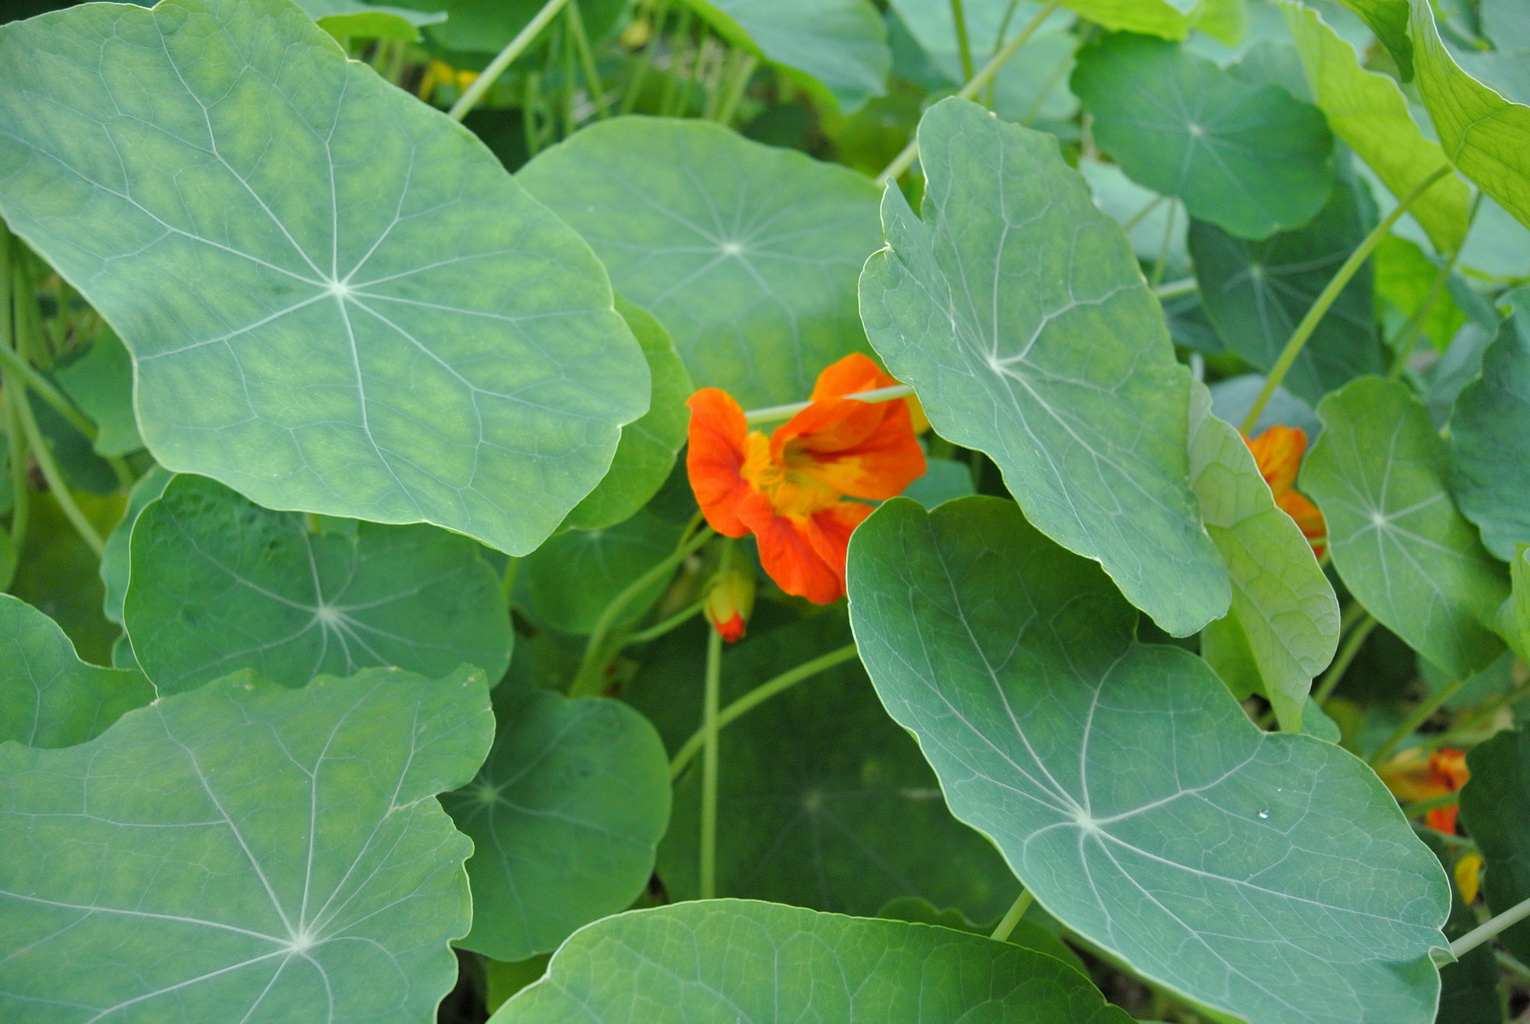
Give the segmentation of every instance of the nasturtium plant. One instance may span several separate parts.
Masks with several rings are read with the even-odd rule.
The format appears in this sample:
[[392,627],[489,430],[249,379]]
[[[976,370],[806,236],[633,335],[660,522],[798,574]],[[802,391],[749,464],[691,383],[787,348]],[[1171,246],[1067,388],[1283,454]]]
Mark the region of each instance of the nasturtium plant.
[[17,0],[0,13],[0,1013],[5,1024],[1506,1024],[1530,1011],[1530,505],[1530,121],[1530,17],[1506,0]]

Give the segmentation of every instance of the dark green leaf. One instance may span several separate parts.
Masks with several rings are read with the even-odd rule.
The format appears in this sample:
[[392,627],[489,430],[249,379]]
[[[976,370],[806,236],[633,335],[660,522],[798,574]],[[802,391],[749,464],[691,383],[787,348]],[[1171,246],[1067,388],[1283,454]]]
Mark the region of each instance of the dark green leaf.
[[102,456],[120,456],[142,449],[143,443],[138,431],[132,403],[133,372],[131,358],[119,338],[108,327],[98,330],[85,356],[60,370],[57,375],[60,386],[98,427],[98,434],[94,442],[94,450]]
[[[1485,869],[1483,887],[1484,898],[1491,913],[1501,913],[1530,897],[1530,834],[1525,825],[1530,819],[1530,730],[1521,729],[1501,732],[1472,750],[1466,757],[1471,776],[1460,792],[1461,819],[1483,855]],[[1498,940],[1506,950],[1522,960],[1530,959],[1530,922],[1514,925],[1500,934]]]
[[1338,0],[1346,7],[1362,18],[1389,52],[1396,63],[1403,81],[1410,81],[1414,76],[1414,47],[1409,35],[1409,0]]
[[[642,511],[626,521],[604,529],[572,530],[557,535],[521,562],[516,575],[515,604],[542,625],[566,634],[590,634],[610,602],[629,585],[674,551],[684,528]],[[618,624],[626,624],[645,613],[662,594],[670,579],[661,577],[627,607]]]

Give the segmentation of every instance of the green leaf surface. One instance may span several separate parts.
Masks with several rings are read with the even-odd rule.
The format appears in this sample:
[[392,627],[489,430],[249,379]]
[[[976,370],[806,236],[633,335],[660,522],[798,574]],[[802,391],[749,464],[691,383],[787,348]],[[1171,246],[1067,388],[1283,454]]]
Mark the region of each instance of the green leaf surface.
[[1128,598],[1170,633],[1186,636],[1225,613],[1231,596],[1225,566],[1202,526],[1187,478],[1188,373],[1176,361],[1163,321],[1118,225],[1094,206],[1082,179],[1061,161],[1055,138],[1001,123],[975,104],[951,98],[930,109],[918,129],[928,182],[921,221],[894,187],[884,195],[883,213],[888,247],[868,260],[861,284],[862,313],[872,342],[894,376],[913,385],[933,426],[944,438],[992,456],[1031,521],[1061,545],[1100,561]]
[[1359,16],[1387,49],[1397,65],[1403,81],[1411,81],[1414,76],[1414,43],[1409,34],[1409,0],[1338,0],[1347,8]]
[[129,712],[93,742],[57,751],[0,744],[0,926],[9,954],[0,964],[0,1019],[38,1024],[82,1024],[92,1021],[204,1024],[211,1021],[425,1021],[456,980],[457,964],[446,942],[466,932],[471,915],[463,863],[471,849],[432,797],[466,782],[489,748],[493,724],[483,677],[466,671],[436,682],[395,670],[370,670],[347,680],[320,679],[299,691],[233,678]]
[[[684,527],[658,518],[644,511],[623,522],[603,529],[567,531],[553,538],[521,562],[515,580],[515,604],[541,625],[566,634],[583,635],[591,633],[611,600],[675,550]],[[663,593],[670,579],[660,578],[629,604],[617,624],[627,624],[644,614]]]
[[[104,588],[96,576],[99,562],[95,552],[84,542],[51,493],[39,492],[32,494],[28,527],[10,592],[58,623],[72,640],[81,658],[92,664],[108,664],[120,629],[102,615]],[[120,517],[124,503],[120,494],[103,497],[75,492],[75,501],[101,536],[107,535]]]
[[397,40],[412,42],[420,40],[419,27],[444,21],[446,17],[445,13],[431,13],[396,7],[364,3],[359,0],[296,0],[299,6],[324,29],[342,41],[351,37]]
[[1480,18],[1483,32],[1500,52],[1519,52],[1530,51],[1530,9],[1518,0],[1480,0]]
[[[418,11],[446,13],[446,20],[429,25],[426,34],[430,42],[455,53],[447,56],[449,60],[460,54],[482,55],[475,66],[483,67],[490,55],[496,54],[524,29],[542,8],[545,0],[399,0],[403,5]],[[592,43],[604,36],[627,7],[625,0],[580,0],[580,13]],[[469,61],[453,60],[459,67],[474,67]],[[550,31],[543,39],[552,37]]]
[[131,358],[121,341],[108,327],[98,331],[84,356],[58,371],[57,376],[60,387],[96,425],[99,431],[93,445],[97,454],[104,456],[121,456],[142,449],[143,442],[138,430],[132,404],[133,371]]
[[1333,563],[1349,591],[1384,625],[1430,661],[1463,679],[1493,660],[1503,648],[1487,627],[1508,592],[1503,569],[1482,547],[1474,527],[1458,512],[1447,489],[1448,457],[1446,442],[1434,431],[1424,406],[1400,383],[1367,376],[1325,399],[1317,410],[1325,429],[1305,458],[1299,485],[1324,513]]
[[1412,0],[1412,31],[1416,48],[1417,86],[1447,156],[1460,171],[1525,225],[1530,227],[1530,107],[1512,102],[1463,72],[1447,50],[1438,33],[1428,0]]
[[904,490],[903,494],[930,508],[949,500],[974,494],[973,469],[966,463],[945,458],[927,457],[925,474],[914,481]]
[[[1504,1024],[1506,1014],[1505,1001],[1500,980],[1501,974],[1492,943],[1486,943],[1470,951],[1455,962],[1441,965],[1441,1000],[1434,1024]],[[1422,833],[1420,837],[1429,846],[1454,882],[1452,889],[1451,911],[1444,930],[1446,937],[1453,941],[1472,930],[1480,922],[1476,912],[1465,903],[1455,876],[1456,867],[1467,852],[1463,847],[1449,845],[1434,834]]]
[[670,333],[696,385],[726,388],[746,408],[804,400],[822,368],[850,351],[866,348],[855,307],[853,282],[867,256],[879,246],[875,187],[854,172],[749,141],[716,124],[632,117],[597,123],[538,156],[519,173],[519,182],[582,234],[605,262],[618,293],[654,314]]
[[914,733],[939,776],[954,814],[993,838],[1022,882],[1060,922],[1151,978],[1205,1005],[1259,1024],[1424,1024],[1432,1020],[1439,980],[1427,957],[1449,908],[1445,879],[1434,857],[1416,840],[1374,772],[1343,750],[1319,739],[1258,731],[1204,663],[1182,649],[1134,640],[1135,614],[1096,567],[1048,542],[1007,501],[972,497],[927,514],[911,501],[887,502],[855,533],[849,556],[850,604],[857,642],[884,704],[899,723]]
[[1191,478],[1207,528],[1228,566],[1232,583],[1231,615],[1244,634],[1263,684],[1261,691],[1269,698],[1284,731],[1302,731],[1303,712],[1312,679],[1333,660],[1339,633],[1339,604],[1307,541],[1291,517],[1277,507],[1249,449],[1235,428],[1212,415],[1210,392],[1196,383],[1191,392],[1190,433]]
[[1500,614],[1501,631],[1519,658],[1530,664],[1530,546],[1519,545],[1510,564],[1512,591]]
[[734,900],[714,900],[632,912],[608,918],[580,931],[553,956],[547,977],[516,995],[491,1018],[493,1024],[803,1024],[816,1021],[857,1024],[1129,1024],[1130,1017],[1112,1005],[1075,969],[1045,954],[940,927],[896,921],[844,917],[776,904]]
[[[1295,329],[1336,272],[1376,224],[1376,211],[1365,185],[1346,173],[1336,185],[1326,207],[1306,226],[1255,242],[1240,239],[1207,222],[1191,222],[1189,248],[1205,312],[1228,348],[1259,370],[1271,371]],[[1281,382],[1289,391],[1312,404],[1356,376],[1384,371],[1382,347],[1376,331],[1373,276],[1368,264],[1360,269],[1336,298]]]
[[667,755],[653,727],[627,704],[601,698],[568,699],[559,694],[506,683],[495,690],[496,736],[487,760],[472,783],[441,799],[460,829],[475,842],[467,867],[474,905],[473,930],[455,945],[507,962],[553,950],[576,929],[596,919],[625,909],[644,890],[653,868],[656,847],[668,821],[670,798]]
[[355,538],[308,531],[303,515],[265,510],[206,477],[177,476],[140,515],[131,539],[131,571],[123,617],[139,663],[163,693],[192,689],[241,668],[253,668],[262,678],[287,686],[301,686],[316,675],[350,673],[366,667],[396,666],[429,676],[441,677],[466,661],[497,681],[508,666],[512,635],[500,582],[471,540],[426,526],[393,527],[362,522]]
[[433,522],[519,555],[539,544],[607,470],[622,425],[643,413],[649,384],[641,353],[613,306],[608,281],[584,243],[508,178],[499,162],[471,134],[355,62],[287,0],[172,0],[151,11],[129,5],[88,4],[0,28],[0,213],[115,326],[136,360],[138,425],[160,464],[217,478],[264,505],[391,522]]
[[122,517],[105,540],[105,550],[100,560],[99,574],[105,589],[103,612],[107,620],[120,625],[123,621],[123,605],[129,581],[131,552],[130,543],[132,530],[144,508],[151,502],[159,498],[174,475],[156,465],[137,481],[129,492],[126,509]]
[[1332,139],[1320,111],[1277,87],[1250,82],[1169,42],[1133,35],[1110,35],[1080,51],[1071,86],[1093,118],[1093,136],[1135,181],[1158,192],[1182,199],[1193,218],[1214,223],[1241,238],[1259,239],[1307,224],[1327,202],[1333,185]]
[[1483,356],[1481,376],[1465,387],[1458,396],[1450,424],[1450,486],[1459,508],[1481,531],[1483,545],[1498,558],[1511,561],[1518,544],[1530,544],[1530,287],[1523,287],[1506,297],[1517,306]]
[[156,691],[141,672],[96,667],[79,660],[73,644],[58,625],[38,610],[7,594],[0,594],[0,741],[13,740],[38,748],[70,746],[94,738],[125,712],[150,702]]
[[[1373,169],[1396,198],[1405,197],[1448,160],[1438,143],[1425,138],[1409,112],[1407,101],[1393,78],[1364,69],[1355,48],[1338,35],[1315,10],[1290,3],[1281,4],[1316,104],[1323,112],[1330,129]],[[1424,229],[1438,253],[1458,252],[1468,232],[1471,191],[1459,177],[1450,174],[1433,185],[1410,206],[1411,213]],[[1406,0],[1399,3],[1406,18]]]
[[616,305],[638,341],[647,362],[653,389],[647,414],[624,427],[610,469],[594,490],[576,505],[563,524],[573,529],[595,529],[612,526],[632,517],[654,496],[674,466],[676,453],[685,442],[690,414],[684,403],[694,390],[690,378],[667,333],[652,315],[618,296]]
[[1117,31],[1143,33],[1174,39],[1183,38],[1198,19],[1199,13],[1205,4],[1190,0],[1063,0],[1063,5],[1102,27]]
[[[1522,729],[1500,732],[1468,753],[1466,760],[1471,776],[1459,794],[1462,820],[1484,858],[1483,896],[1491,913],[1500,914],[1530,897],[1530,833],[1525,826],[1530,817],[1530,730]],[[1516,924],[1498,935],[1503,948],[1522,960],[1530,957],[1530,923]]]

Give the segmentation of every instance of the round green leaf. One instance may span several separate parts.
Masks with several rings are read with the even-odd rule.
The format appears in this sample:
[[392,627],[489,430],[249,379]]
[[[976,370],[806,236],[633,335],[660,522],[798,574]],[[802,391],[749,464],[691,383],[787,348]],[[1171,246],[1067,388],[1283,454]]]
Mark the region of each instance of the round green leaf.
[[0,1018],[31,1024],[85,1024],[92,1021],[204,1024],[211,1021],[425,1021],[457,978],[457,963],[446,943],[467,931],[471,914],[463,863],[471,849],[433,797],[467,781],[489,747],[493,723],[482,674],[461,672],[437,682],[394,670],[370,670],[347,680],[321,679],[298,691],[236,677],[130,712],[92,742],[56,751],[0,744],[0,927],[9,954],[0,962]]
[[1205,1005],[1257,1024],[1429,1024],[1439,988],[1428,952],[1440,944],[1450,895],[1437,861],[1416,839],[1376,775],[1346,751],[1310,736],[1260,733],[1204,663],[1181,648],[1140,643],[1133,637],[1137,617],[1098,567],[1055,546],[1027,524],[1015,505],[993,498],[967,498],[926,513],[910,500],[886,502],[853,536],[849,559],[850,612],[861,654],[889,713],[916,735],[955,814],[992,838],[1037,901],[1069,928],[1119,957],[1140,973]]
[[410,9],[365,3],[360,0],[296,0],[305,13],[338,39],[345,40],[351,37],[386,39],[413,42],[420,40],[419,26],[438,23],[447,19],[444,13],[427,13]]
[[491,1019],[492,1024],[798,1024],[817,1021],[854,1024],[1129,1024],[1131,1018],[1105,1000],[1078,970],[1042,953],[939,927],[896,921],[850,918],[776,904],[733,900],[714,900],[632,912],[605,919],[577,933],[553,956],[547,977],[511,998]]
[[[673,553],[684,527],[662,520],[644,511],[627,520],[603,529],[567,531],[553,538],[522,561],[516,573],[515,605],[542,625],[566,634],[584,635],[591,632],[612,600],[654,566]],[[663,593],[670,579],[656,579],[647,591],[629,604],[618,624],[630,622],[645,613]]]
[[309,532],[302,515],[266,510],[206,478],[179,475],[140,515],[131,540],[131,571],[123,614],[138,662],[164,693],[191,689],[240,668],[254,668],[265,680],[298,687],[317,674],[351,673],[362,667],[393,666],[440,677],[466,661],[497,681],[508,665],[512,635],[500,583],[471,540],[426,526],[393,527],[362,522],[355,537]]
[[568,699],[558,694],[505,683],[495,691],[496,737],[488,758],[473,783],[441,799],[460,829],[474,841],[474,853],[467,865],[474,906],[473,930],[455,945],[507,962],[553,950],[576,929],[600,917],[625,909],[645,888],[654,866],[655,848],[667,825],[670,802],[667,755],[653,727],[628,705],[602,698]]
[[1187,432],[1189,374],[1175,359],[1163,319],[1118,225],[1094,206],[1082,179],[1061,160],[1055,138],[1002,123],[975,104],[952,98],[930,108],[918,129],[927,178],[922,220],[915,217],[896,187],[885,191],[883,213],[889,246],[869,259],[861,282],[862,312],[869,335],[892,375],[913,385],[939,435],[993,457],[1007,485],[1039,528],[1065,547],[1101,562],[1129,599],[1175,636],[1192,633],[1226,612],[1231,598],[1226,568],[1205,530],[1188,481]]
[[1327,202],[1332,188],[1331,138],[1320,111],[1275,86],[1252,83],[1166,41],[1131,35],[1111,35],[1081,50],[1071,86],[1093,118],[1094,137],[1134,180],[1158,192],[1180,198],[1195,219],[1212,222],[1238,237],[1258,239],[1307,224]]
[[135,358],[139,426],[155,458],[169,469],[211,475],[264,505],[395,523],[432,522],[518,555],[535,548],[606,472],[622,425],[642,414],[649,386],[641,354],[613,306],[608,280],[584,243],[508,178],[499,162],[468,132],[345,56],[331,38],[285,0],[173,0],[150,11],[131,5],[85,5],[0,28],[0,208],[11,227],[64,274],[116,328]]
[[874,185],[856,173],[793,152],[760,145],[712,123],[633,117],[597,123],[541,154],[519,173],[519,182],[584,236],[606,264],[618,293],[654,314],[668,330],[696,385],[728,389],[746,408],[806,399],[823,367],[851,351],[865,348],[855,304],[854,282],[863,262],[879,246]]
[[[1473,749],[1466,758],[1471,775],[1460,794],[1461,817],[1484,858],[1484,898],[1490,910],[1496,915],[1530,898],[1530,833],[1525,826],[1530,817],[1530,729],[1503,731]],[[1499,939],[1505,949],[1521,959],[1530,957],[1530,924],[1522,923],[1501,932]]]
[[1447,446],[1434,429],[1422,404],[1400,383],[1367,376],[1325,399],[1317,410],[1325,429],[1305,459],[1299,485],[1323,511],[1334,565],[1346,586],[1368,611],[1415,650],[1457,678],[1466,678],[1498,656],[1504,646],[1483,623],[1493,619],[1508,592],[1505,569],[1484,550],[1474,528],[1457,510],[1446,487]]
[[79,660],[73,644],[58,625],[42,613],[8,594],[0,594],[0,741],[13,740],[38,748],[70,746],[94,738],[125,712],[148,703],[155,697],[155,690],[141,672],[99,668]]

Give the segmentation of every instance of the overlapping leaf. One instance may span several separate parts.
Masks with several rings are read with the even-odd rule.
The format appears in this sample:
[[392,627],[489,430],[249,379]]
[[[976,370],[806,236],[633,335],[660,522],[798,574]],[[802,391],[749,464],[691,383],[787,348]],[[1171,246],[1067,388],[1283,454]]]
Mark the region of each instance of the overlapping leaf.
[[[1530,834],[1524,826],[1530,818],[1530,730],[1520,729],[1501,732],[1472,750],[1466,760],[1472,776],[1460,792],[1461,816],[1484,858],[1484,898],[1491,912],[1500,914],[1530,897]],[[1521,923],[1502,932],[1499,940],[1515,957],[1530,958],[1530,923]]]
[[354,37],[414,41],[419,41],[419,26],[445,21],[445,13],[429,13],[403,8],[365,3],[360,0],[297,0],[299,6],[324,29],[340,39]]
[[467,782],[489,747],[493,726],[483,676],[462,672],[437,682],[394,670],[371,670],[345,680],[321,679],[298,691],[234,678],[130,712],[93,742],[57,751],[0,744],[0,926],[8,954],[0,963],[0,1018],[32,1024],[84,1024],[93,1020],[201,1024],[211,1021],[425,1021],[455,981],[458,966],[446,943],[467,931],[471,912],[462,864],[471,849],[432,797]]
[[1062,162],[1054,138],[999,122],[976,105],[952,98],[928,111],[918,130],[928,182],[921,221],[895,188],[886,190],[883,211],[888,248],[868,261],[861,283],[862,312],[870,339],[894,376],[913,385],[940,435],[991,455],[1032,522],[1064,547],[1100,561],[1128,598],[1171,634],[1190,634],[1225,612],[1231,599],[1226,569],[1203,527],[1190,489],[1185,448],[1189,378],[1173,353],[1163,321],[1118,225],[1095,207],[1082,180]]
[[1260,733],[1203,662],[1179,648],[1142,644],[1133,638],[1136,615],[1095,566],[1055,546],[1028,525],[1012,502],[969,497],[926,514],[909,500],[889,501],[855,533],[849,557],[851,615],[861,654],[890,714],[918,737],[956,815],[991,837],[1038,901],[1068,927],[1118,955],[1137,971],[1200,1002],[1258,1024],[1428,1024],[1433,1018],[1439,978],[1428,958],[1449,908],[1445,880],[1434,857],[1415,838],[1375,774],[1339,747],[1310,737]]
[[332,40],[287,0],[179,0],[151,11],[130,5],[85,5],[0,28],[0,213],[116,327],[136,359],[139,424],[149,448],[166,468],[211,475],[265,505],[390,522],[433,522],[518,554],[536,547],[606,472],[622,426],[643,412],[648,391],[646,365],[613,305],[607,279],[585,244],[516,185],[493,156],[466,132],[345,56]]
[[654,314],[670,333],[696,385],[722,387],[747,407],[803,400],[822,368],[849,351],[865,348],[854,301],[855,274],[878,243],[874,186],[854,172],[751,142],[715,124],[624,117],[591,126],[536,158],[519,173],[520,182],[582,234],[604,261],[620,294]]
[[[624,522],[602,529],[569,531],[556,536],[521,562],[516,574],[516,603],[541,625],[568,634],[590,634],[613,599],[675,550],[683,528],[642,511]],[[661,595],[669,579],[658,578],[625,609],[620,625],[643,615]]]
[[811,1021],[868,1024],[1128,1024],[1130,1017],[1109,1004],[1078,970],[1042,953],[943,928],[897,921],[850,918],[781,905],[717,899],[629,913],[605,919],[576,934],[553,958],[546,978],[518,994],[491,1018],[493,1024],[782,1024]]
[[1414,76],[1414,46],[1409,34],[1409,0],[1338,0],[1346,7],[1358,15],[1375,34],[1380,42],[1385,46],[1398,66],[1402,79],[1409,82]]
[[121,456],[141,449],[143,445],[132,407],[132,361],[120,339],[108,327],[96,332],[86,355],[57,372],[60,386],[96,424],[99,432],[93,443],[94,450],[102,456]]

